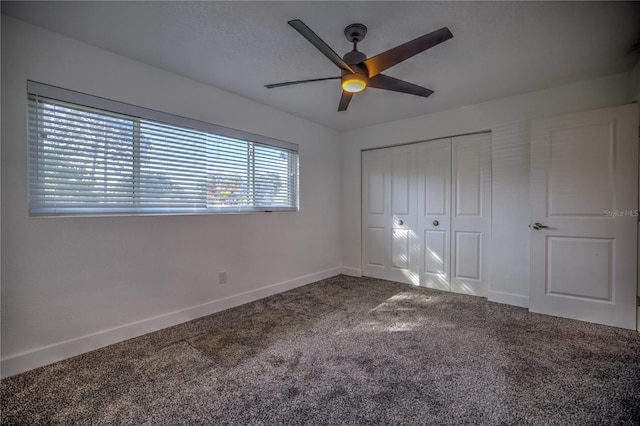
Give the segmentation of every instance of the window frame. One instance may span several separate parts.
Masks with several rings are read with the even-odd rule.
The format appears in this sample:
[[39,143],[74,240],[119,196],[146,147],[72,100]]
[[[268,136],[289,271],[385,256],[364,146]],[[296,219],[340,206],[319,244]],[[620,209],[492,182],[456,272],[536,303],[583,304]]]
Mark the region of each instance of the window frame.
[[[132,134],[132,166],[131,179],[133,183],[132,196],[129,206],[116,209],[107,207],[72,207],[58,208],[32,204],[32,187],[43,188],[40,184],[34,182],[39,180],[37,165],[32,165],[32,151],[39,155],[41,149],[40,142],[28,131],[29,158],[28,165],[29,183],[28,188],[29,200],[28,205],[29,217],[49,217],[124,216],[173,215],[239,214],[265,212],[299,212],[299,153],[297,144],[185,117],[133,105],[29,80],[27,84],[28,105],[30,109],[35,96],[35,103],[41,98],[46,101],[70,104],[75,107],[96,109],[110,117],[120,116],[125,119],[132,120],[132,127],[139,129]],[[141,187],[140,182],[140,171],[143,166],[140,153],[142,142],[140,127],[143,121],[181,128],[186,130],[206,133],[208,137],[228,138],[247,143],[247,188],[251,203],[234,206],[209,206],[207,197],[206,207],[191,208],[170,206],[141,207],[140,200]],[[266,206],[257,206],[255,151],[258,146],[268,147],[286,151],[288,160],[287,189],[288,198],[294,205],[284,206],[280,205]],[[28,130],[32,128],[30,112],[28,118]]]

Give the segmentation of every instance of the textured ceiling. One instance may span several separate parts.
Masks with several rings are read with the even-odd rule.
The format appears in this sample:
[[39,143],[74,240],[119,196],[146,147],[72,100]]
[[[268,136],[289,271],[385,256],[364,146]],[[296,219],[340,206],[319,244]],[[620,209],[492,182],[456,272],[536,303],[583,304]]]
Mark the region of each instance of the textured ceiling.
[[[246,97],[339,130],[348,129],[405,118],[629,70],[638,59],[637,43],[640,38],[640,3],[622,2],[345,2],[13,2],[2,1],[2,12],[14,17],[131,58]],[[455,37],[386,71],[390,75],[434,90],[435,94],[428,98],[371,89],[355,96],[346,112],[336,111],[341,91],[338,81],[327,81],[273,89],[265,89],[263,84],[340,75],[338,69],[288,25],[287,20],[301,19],[342,56],[352,47],[343,34],[343,28],[354,21],[367,25],[369,32],[358,48],[369,57],[443,26],[449,26]]]

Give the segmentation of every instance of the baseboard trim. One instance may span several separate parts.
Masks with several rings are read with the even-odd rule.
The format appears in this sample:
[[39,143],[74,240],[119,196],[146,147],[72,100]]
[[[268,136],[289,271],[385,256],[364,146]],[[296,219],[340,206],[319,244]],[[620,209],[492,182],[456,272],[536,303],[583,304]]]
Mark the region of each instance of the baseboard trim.
[[337,267],[274,284],[213,301],[113,328],[57,343],[8,357],[0,361],[0,376],[4,378],[39,367],[43,366],[116,343],[221,311],[324,279],[332,277],[343,273],[343,268]]
[[501,292],[494,291],[490,291],[488,297],[488,301],[499,303],[517,306],[525,308],[529,308],[529,300],[528,296],[519,295]]
[[356,277],[362,277],[362,270],[357,268],[343,267],[341,269],[341,273],[345,275]]

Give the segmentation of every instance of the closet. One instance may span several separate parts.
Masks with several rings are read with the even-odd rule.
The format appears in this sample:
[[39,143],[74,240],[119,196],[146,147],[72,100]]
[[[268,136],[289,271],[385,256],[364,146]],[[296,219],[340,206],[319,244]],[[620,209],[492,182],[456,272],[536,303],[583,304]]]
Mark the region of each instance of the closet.
[[461,293],[486,296],[488,291],[491,226],[491,174],[490,133],[479,133],[393,147],[362,151],[362,275]]

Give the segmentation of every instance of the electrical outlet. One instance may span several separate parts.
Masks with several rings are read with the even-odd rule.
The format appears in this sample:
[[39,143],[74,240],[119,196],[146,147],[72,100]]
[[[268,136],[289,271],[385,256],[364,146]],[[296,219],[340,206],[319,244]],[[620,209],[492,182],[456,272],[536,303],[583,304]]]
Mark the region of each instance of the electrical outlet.
[[219,273],[219,284],[226,284],[227,282],[227,273],[226,271],[222,271],[220,272]]

